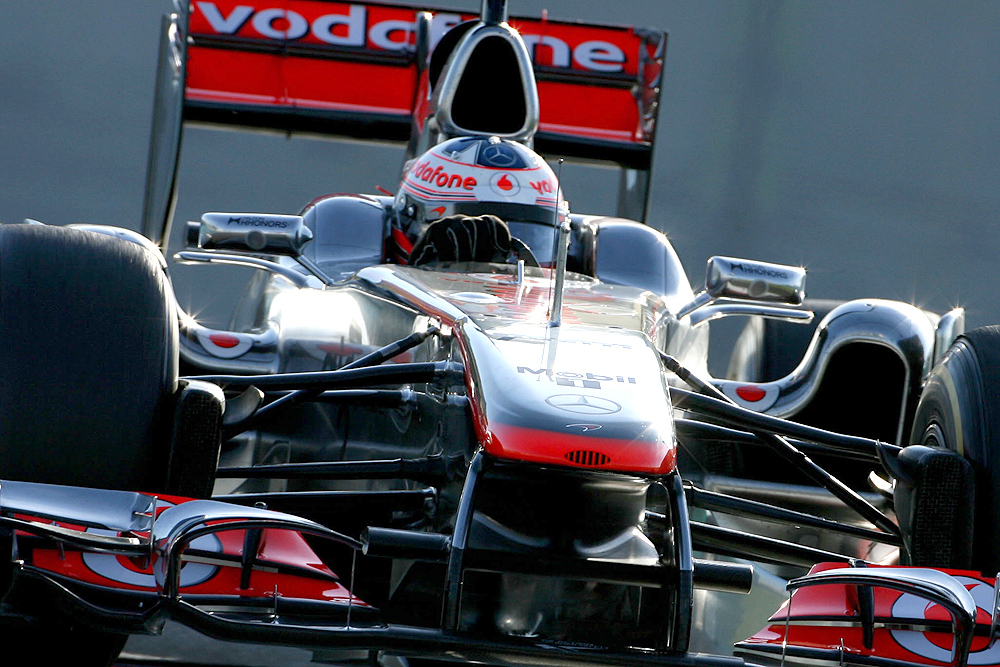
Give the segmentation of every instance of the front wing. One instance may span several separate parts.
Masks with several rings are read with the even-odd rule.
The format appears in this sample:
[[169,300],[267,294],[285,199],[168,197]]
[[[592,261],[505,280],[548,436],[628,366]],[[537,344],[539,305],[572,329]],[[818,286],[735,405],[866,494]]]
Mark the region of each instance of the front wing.
[[[589,664],[709,666],[739,665],[739,659],[674,652],[659,654],[555,643],[529,638],[489,638],[431,627],[417,627],[383,622],[377,610],[351,593],[353,573],[346,582],[323,565],[304,540],[306,536],[321,538],[358,552],[371,546],[302,518],[255,507],[245,507],[217,501],[164,498],[138,493],[4,481],[0,483],[0,523],[14,531],[15,570],[13,584],[4,601],[4,613],[17,615],[20,600],[52,599],[53,612],[77,618],[95,629],[122,633],[157,634],[171,618],[216,639],[294,646],[314,650],[367,650],[489,664],[585,665]],[[700,580],[733,580],[732,569],[701,563]]]
[[[352,594],[354,571],[346,581],[323,565],[305,539],[322,538],[349,550],[373,553],[386,545],[373,538],[358,541],[303,518],[255,507],[126,492],[5,481],[0,484],[0,523],[14,532],[15,581],[4,601],[3,614],[17,613],[19,599],[52,599],[54,612],[70,615],[97,629],[123,633],[159,633],[169,618],[216,639],[294,646],[314,650],[366,650],[482,664],[734,666],[744,659],[673,651],[655,652],[551,642],[525,637],[480,637],[471,633],[387,623],[375,608]],[[974,573],[905,568],[853,568],[832,564],[816,566],[807,576],[789,582],[790,601],[773,615],[767,627],[737,646],[738,654],[754,662],[847,662],[870,665],[921,664],[1000,664],[992,650],[997,618],[993,580]],[[694,562],[696,585],[721,588],[738,580],[732,570],[720,573],[718,563]]]

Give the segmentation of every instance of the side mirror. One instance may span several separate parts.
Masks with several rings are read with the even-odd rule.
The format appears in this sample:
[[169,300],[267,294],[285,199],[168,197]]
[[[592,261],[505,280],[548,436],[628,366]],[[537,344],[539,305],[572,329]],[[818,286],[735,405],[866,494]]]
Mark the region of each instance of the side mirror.
[[804,268],[727,257],[713,256],[708,261],[706,276],[706,293],[713,298],[725,297],[794,305],[800,305],[804,300],[806,272]]
[[296,257],[301,255],[304,247],[313,237],[311,230],[305,226],[302,216],[293,215],[208,212],[203,215],[200,223],[189,223],[188,245],[196,245],[204,249],[222,249],[258,252]]

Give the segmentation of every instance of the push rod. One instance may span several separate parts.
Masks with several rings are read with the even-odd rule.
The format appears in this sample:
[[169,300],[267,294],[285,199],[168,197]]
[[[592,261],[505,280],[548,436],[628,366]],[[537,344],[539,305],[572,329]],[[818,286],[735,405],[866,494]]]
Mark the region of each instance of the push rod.
[[[701,393],[694,393],[671,387],[670,392],[671,400],[676,405],[686,406],[708,412],[724,420],[751,431],[767,445],[864,518],[881,530],[892,535],[900,535],[900,529],[895,523],[856,492],[816,463],[769,427],[760,425],[758,418],[765,415],[738,406],[717,388],[696,376],[669,355],[659,353],[665,366]],[[771,417],[766,418],[780,425],[790,423]]]

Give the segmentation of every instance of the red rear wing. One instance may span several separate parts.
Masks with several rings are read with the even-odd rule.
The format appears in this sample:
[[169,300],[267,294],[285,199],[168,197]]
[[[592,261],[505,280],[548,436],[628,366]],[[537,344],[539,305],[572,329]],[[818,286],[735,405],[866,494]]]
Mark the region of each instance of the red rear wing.
[[[165,171],[172,141],[157,135],[170,134],[171,121],[188,121],[378,140],[405,141],[411,138],[420,80],[424,59],[418,55],[417,20],[419,11],[432,12],[429,36],[431,49],[448,29],[476,14],[370,2],[333,2],[326,0],[195,0],[186,21],[174,17],[174,31],[187,38],[172,42],[179,78],[183,83],[183,98],[170,100],[162,56],[150,171],[156,172],[155,154],[159,150]],[[512,18],[508,21],[522,36],[532,55],[539,98],[540,118],[534,146],[544,154],[605,161],[648,174],[652,158],[666,38],[663,32],[625,27],[550,20],[543,18]],[[154,192],[148,194],[143,231],[159,242],[162,234],[155,230],[166,211]],[[645,201],[640,212],[628,211],[635,217],[644,217]]]

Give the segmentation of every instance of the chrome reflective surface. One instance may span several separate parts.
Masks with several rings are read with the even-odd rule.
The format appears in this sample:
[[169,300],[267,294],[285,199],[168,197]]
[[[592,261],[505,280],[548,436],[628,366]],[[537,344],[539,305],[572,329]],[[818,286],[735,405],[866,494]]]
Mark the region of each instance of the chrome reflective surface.
[[[990,642],[989,646],[992,647],[1000,634],[1000,586],[994,585],[994,592],[993,607],[991,611],[990,633],[989,636]],[[1000,579],[1000,571],[995,575],[995,582]]]
[[567,253],[570,236],[570,226],[568,221],[564,221],[558,228],[558,238],[557,257],[555,269],[555,281],[549,322],[550,326],[557,326],[561,325],[562,313],[563,293],[565,285]]
[[74,487],[5,480],[0,482],[0,511],[4,514],[26,514],[40,518],[61,518],[77,525],[102,528],[122,532],[149,531],[151,524],[152,498],[144,494],[122,491]]
[[305,225],[302,216],[291,215],[248,213],[232,213],[210,212],[202,215],[198,241],[200,247],[204,249],[227,249],[297,256],[301,254],[305,244],[313,238],[313,232]]
[[812,320],[814,314],[810,311],[774,306],[769,306],[754,302],[711,302],[692,311],[689,317],[691,324],[695,326],[714,319],[732,315],[755,315],[768,318],[781,319],[793,321],[808,322]]
[[153,108],[152,130],[150,134],[148,165],[144,192],[141,230],[143,235],[157,245],[166,249],[176,198],[177,165],[179,160],[183,113],[186,37],[186,10],[176,6],[175,12],[163,15],[157,69],[157,82]]
[[279,331],[276,323],[269,320],[262,329],[250,332],[232,332],[205,327],[189,316],[183,313],[180,317],[180,353],[183,360],[198,367],[212,369],[223,372],[250,374],[261,374],[278,372],[277,344]]
[[955,308],[941,316],[936,327],[936,332],[934,358],[935,365],[942,358],[947,350],[957,337],[965,331],[965,312],[964,308]]
[[530,145],[533,137],[538,128],[539,116],[539,104],[533,69],[527,49],[520,35],[506,23],[496,24],[480,23],[467,33],[451,55],[446,73],[436,87],[433,103],[435,107],[434,119],[438,132],[437,143],[452,137],[483,134],[481,132],[461,127],[453,118],[453,104],[465,71],[476,49],[485,39],[498,38],[508,43],[517,62],[525,102],[524,121],[519,129],[508,133],[491,132],[491,134]]
[[[921,309],[901,302],[872,299],[849,301],[837,307],[821,321],[801,362],[788,376],[771,382],[753,383],[724,380],[718,380],[714,383],[740,405],[781,417],[788,417],[798,412],[814,397],[819,388],[819,381],[829,366],[832,356],[840,349],[849,344],[864,343],[883,346],[893,351],[904,364],[906,375],[900,410],[900,428],[902,428],[907,401],[919,391],[921,381],[933,366],[936,335],[935,326]],[[741,387],[754,387],[765,394],[764,400],[749,402],[742,398],[736,390]],[[901,441],[903,433],[897,433],[897,440]]]
[[706,292],[713,297],[727,297],[799,305],[804,300],[806,272],[804,268],[728,257],[714,256],[708,260],[706,275]]
[[970,592],[956,579],[940,571],[921,568],[844,568],[827,570],[791,580],[787,585],[789,592],[808,586],[835,584],[850,586],[878,586],[913,594],[940,605],[950,612],[955,622],[955,635],[953,653],[953,663],[960,666],[966,664],[975,626],[977,606]]
[[297,287],[309,287],[311,283],[308,276],[278,263],[263,259],[249,256],[211,252],[187,251],[181,251],[174,255],[175,262],[184,263],[191,263],[198,262],[205,263],[228,264],[267,270],[284,278]]
[[[782,506],[805,505],[818,508],[826,515],[834,515],[838,518],[848,515],[843,504],[829,492],[816,486],[811,486],[770,482],[717,475],[705,475],[702,485],[709,490]],[[885,509],[889,508],[889,502],[885,497],[875,493],[861,493],[862,497],[877,507]]]
[[315,522],[292,515],[253,507],[243,507],[211,500],[193,500],[169,508],[160,513],[152,530],[151,538],[156,553],[160,556],[154,564],[153,569],[157,584],[165,597],[177,598],[180,581],[181,561],[184,549],[199,536],[229,530],[274,528],[292,530],[308,535],[322,536],[359,550],[360,542],[346,537]]

